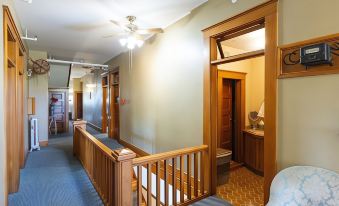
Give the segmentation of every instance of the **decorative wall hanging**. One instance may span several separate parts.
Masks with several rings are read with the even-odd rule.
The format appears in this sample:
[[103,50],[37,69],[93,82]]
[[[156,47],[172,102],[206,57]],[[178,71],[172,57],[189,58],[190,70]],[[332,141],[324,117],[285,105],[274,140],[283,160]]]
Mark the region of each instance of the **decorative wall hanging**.
[[50,65],[46,60],[42,59],[34,60],[30,58],[29,59],[31,62],[32,63],[31,67],[31,71],[35,73],[36,74],[44,74],[48,73],[50,69]]
[[282,46],[278,48],[279,61],[278,68],[278,78],[289,78],[294,77],[309,76],[329,74],[339,73],[339,34],[331,35],[313,39],[304,41]]

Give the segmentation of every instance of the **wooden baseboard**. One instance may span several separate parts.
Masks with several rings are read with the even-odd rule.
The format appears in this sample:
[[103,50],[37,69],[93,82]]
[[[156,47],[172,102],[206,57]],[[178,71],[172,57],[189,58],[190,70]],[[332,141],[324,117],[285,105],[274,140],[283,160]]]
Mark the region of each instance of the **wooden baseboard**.
[[87,125],[96,130],[100,132],[102,131],[102,128],[92,123],[87,121]]
[[39,145],[43,147],[47,147],[48,145],[48,140],[44,141],[39,141]]
[[138,157],[146,156],[150,155],[150,154],[139,148],[134,145],[127,142],[123,140],[119,139],[118,142],[125,147],[129,148],[130,149],[137,154]]
[[29,152],[27,152],[29,151],[25,152],[25,156],[23,164],[20,166],[21,169],[25,168],[25,167],[28,157]]

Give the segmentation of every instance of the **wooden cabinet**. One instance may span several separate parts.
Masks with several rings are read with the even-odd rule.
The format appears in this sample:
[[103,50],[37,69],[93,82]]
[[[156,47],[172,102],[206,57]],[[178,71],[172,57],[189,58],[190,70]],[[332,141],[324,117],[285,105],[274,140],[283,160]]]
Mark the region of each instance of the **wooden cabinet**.
[[245,130],[243,131],[244,143],[244,162],[245,166],[257,174],[262,175],[263,177],[264,171],[264,132],[259,130],[253,130],[249,129],[251,130]]

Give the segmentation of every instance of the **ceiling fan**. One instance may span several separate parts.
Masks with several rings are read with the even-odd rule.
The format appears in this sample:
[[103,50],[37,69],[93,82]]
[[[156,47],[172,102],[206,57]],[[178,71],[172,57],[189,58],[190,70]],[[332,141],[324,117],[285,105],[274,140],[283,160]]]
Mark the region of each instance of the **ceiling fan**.
[[141,47],[143,45],[145,38],[144,34],[145,35],[149,35],[158,33],[162,33],[165,31],[161,28],[154,28],[142,29],[140,28],[135,24],[136,18],[135,16],[127,16],[126,18],[128,22],[127,24],[125,23],[113,20],[110,20],[110,22],[116,25],[122,29],[123,31],[122,33],[109,35],[103,37],[107,38],[112,37],[119,35],[119,36],[123,36],[125,37],[120,39],[120,42],[122,46],[127,46],[127,48],[131,49],[131,50],[135,48],[135,46]]

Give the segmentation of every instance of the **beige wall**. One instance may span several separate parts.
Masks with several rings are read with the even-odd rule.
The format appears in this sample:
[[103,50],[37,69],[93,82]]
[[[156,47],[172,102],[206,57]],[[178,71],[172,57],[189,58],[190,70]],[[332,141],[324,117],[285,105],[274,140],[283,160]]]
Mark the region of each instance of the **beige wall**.
[[251,59],[219,65],[217,69],[230,71],[241,72],[246,73],[246,96],[245,94],[246,102],[246,112],[245,110],[246,118],[246,125],[249,125],[249,121],[247,117],[248,113],[254,111],[259,111],[261,105],[264,100],[264,83],[265,62],[264,64],[265,58],[263,57],[259,57]]
[[[36,114],[31,116],[33,118],[38,118],[38,129],[39,141],[48,141],[48,106],[49,102],[48,97],[48,81],[49,77],[48,74],[40,75],[33,74],[31,78],[29,80],[29,96],[31,97],[35,97]],[[47,59],[47,52],[30,50],[29,53],[30,57],[34,60],[41,59]]]
[[73,91],[82,91],[83,87],[82,89],[82,83],[81,78],[74,78],[72,79],[73,85]]
[[108,63],[114,66],[120,66],[121,72],[121,97],[128,99],[128,104],[121,107],[121,138],[144,149],[149,152],[153,153],[202,144],[203,111],[203,79],[204,51],[203,38],[201,30],[241,12],[260,4],[263,0],[240,1],[236,4],[223,0],[212,0],[191,12],[192,13],[166,29],[164,34],[157,35],[151,39],[140,49],[133,50],[133,68],[128,70],[128,54],[124,53]]
[[[121,67],[121,97],[129,100],[127,105],[121,106],[121,138],[126,140],[150,152],[158,152],[195,145],[202,144],[202,117],[203,41],[201,29],[219,22],[264,2],[264,0],[252,1],[244,0],[234,4],[224,0],[213,0],[206,3],[187,16],[165,30],[164,34],[158,35],[146,43],[142,49],[135,50],[133,56],[133,68],[128,70],[128,54],[124,53],[110,61],[109,64]],[[279,80],[278,99],[278,120],[277,161],[279,169],[294,165],[313,165],[339,171],[339,163],[337,159],[339,155],[339,98],[338,94],[339,84],[339,75],[320,76]],[[339,5],[339,1],[333,0],[279,0],[279,44],[285,44],[320,36],[339,32],[339,25],[335,21],[339,18],[339,14],[336,10]]]
[[[293,165],[312,165],[330,169],[339,172],[339,82],[339,75],[327,75],[323,76],[308,77],[279,80],[279,89],[278,96],[279,100],[278,133],[278,167],[281,169]],[[335,33],[339,33],[339,25],[337,22],[339,15],[337,8],[339,8],[339,1],[335,0],[324,0],[320,1],[316,0],[281,0],[279,4],[279,41],[281,45]]]

